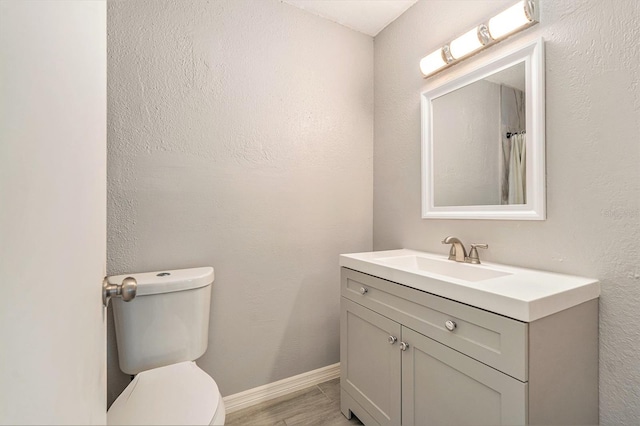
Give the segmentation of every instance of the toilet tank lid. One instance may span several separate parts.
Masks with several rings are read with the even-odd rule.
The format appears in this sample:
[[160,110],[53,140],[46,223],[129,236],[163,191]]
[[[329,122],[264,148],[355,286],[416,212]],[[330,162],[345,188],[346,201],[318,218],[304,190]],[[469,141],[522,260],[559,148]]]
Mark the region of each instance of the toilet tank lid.
[[141,296],[148,295],[173,292],[194,289],[210,285],[214,280],[214,270],[211,266],[185,269],[157,271],[153,272],[126,274],[107,277],[110,284],[121,284],[124,278],[129,277],[135,278],[137,282],[137,296]]

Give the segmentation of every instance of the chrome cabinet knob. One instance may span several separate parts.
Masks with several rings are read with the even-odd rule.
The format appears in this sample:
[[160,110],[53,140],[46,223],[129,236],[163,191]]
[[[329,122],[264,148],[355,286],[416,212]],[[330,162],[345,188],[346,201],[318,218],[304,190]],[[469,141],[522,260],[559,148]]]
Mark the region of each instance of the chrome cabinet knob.
[[397,341],[397,337],[393,336],[390,335],[388,338],[388,343],[392,345],[396,343]]
[[102,298],[104,306],[108,307],[109,302],[112,297],[121,297],[123,301],[128,302],[135,298],[137,291],[137,281],[132,277],[126,277],[122,282],[122,284],[110,284],[105,276],[103,281],[102,292]]
[[401,342],[400,344],[400,348],[402,351],[406,351],[409,347],[409,344],[404,342]]
[[360,294],[365,295],[367,292],[368,294],[368,289],[364,287],[361,287],[360,290]]
[[445,322],[445,326],[447,330],[452,331],[456,329],[457,325],[454,321],[450,320],[449,320]]

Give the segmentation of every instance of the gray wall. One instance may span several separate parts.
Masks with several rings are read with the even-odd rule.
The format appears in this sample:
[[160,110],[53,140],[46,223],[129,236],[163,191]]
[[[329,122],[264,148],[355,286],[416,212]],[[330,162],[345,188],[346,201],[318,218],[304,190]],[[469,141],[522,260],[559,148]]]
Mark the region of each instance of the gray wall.
[[433,100],[432,105],[433,126],[434,190],[434,206],[496,205],[500,203],[500,100],[500,86],[495,83],[481,80]]
[[[224,396],[339,362],[339,253],[372,250],[373,39],[275,0],[167,1],[110,1],[108,7],[108,274],[212,265],[215,269],[208,350],[197,363],[216,380]],[[109,345],[109,404],[129,381],[118,369],[113,338]]]
[[635,0],[589,1],[562,0],[542,1],[540,23],[517,38],[543,36],[546,40],[547,220],[543,222],[451,220],[422,220],[420,208],[420,92],[426,88],[418,66],[420,58],[513,1],[429,1],[419,2],[375,38],[374,250],[404,247],[442,253],[447,251],[439,242],[446,235],[456,235],[466,242],[486,242],[491,247],[481,255],[491,261],[600,278],[602,287],[600,306],[600,404],[602,425],[636,424],[640,414],[640,269],[640,142],[640,48],[637,23],[640,18],[640,3]]

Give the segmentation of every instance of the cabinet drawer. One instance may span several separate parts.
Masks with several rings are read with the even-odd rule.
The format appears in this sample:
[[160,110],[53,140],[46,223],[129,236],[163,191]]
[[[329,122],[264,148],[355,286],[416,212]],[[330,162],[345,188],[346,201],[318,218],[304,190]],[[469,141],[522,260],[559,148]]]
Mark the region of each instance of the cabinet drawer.
[[[395,283],[342,267],[341,292],[342,296],[373,310],[416,331],[501,371],[523,382],[528,380],[528,325],[525,323]],[[448,320],[456,324],[453,331],[449,331],[445,324]]]

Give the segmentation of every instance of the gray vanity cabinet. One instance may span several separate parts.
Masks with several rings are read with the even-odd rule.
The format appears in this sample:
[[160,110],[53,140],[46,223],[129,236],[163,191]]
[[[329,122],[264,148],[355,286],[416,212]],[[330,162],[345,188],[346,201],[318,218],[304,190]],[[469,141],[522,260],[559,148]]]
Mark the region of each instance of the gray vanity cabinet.
[[342,385],[357,403],[367,407],[367,412],[376,423],[366,422],[383,426],[399,425],[401,417],[401,353],[397,339],[401,337],[401,328],[400,324],[346,299],[342,303],[341,335],[345,337],[341,343],[341,367]]
[[459,425],[598,424],[597,360],[598,332],[596,299],[530,323],[522,322],[346,268],[342,268],[341,307],[341,410],[349,419],[354,412],[366,426]]
[[408,328],[402,328],[402,341],[410,342],[408,348],[402,354],[402,425],[511,425],[526,424],[526,403],[527,385]]

